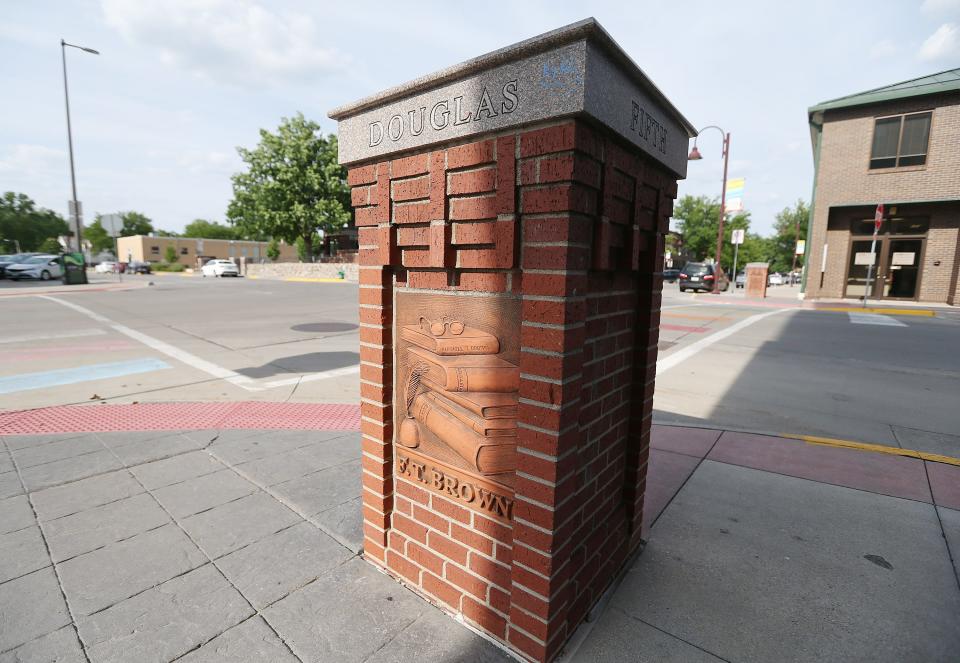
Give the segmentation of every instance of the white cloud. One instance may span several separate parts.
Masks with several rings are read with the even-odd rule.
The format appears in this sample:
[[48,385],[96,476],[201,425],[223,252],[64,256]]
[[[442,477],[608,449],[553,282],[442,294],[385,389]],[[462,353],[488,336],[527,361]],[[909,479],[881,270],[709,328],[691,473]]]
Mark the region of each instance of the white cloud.
[[922,7],[922,11],[927,14],[947,14],[960,13],[960,0],[924,0]]
[[252,0],[161,0],[150,2],[135,0],[100,0],[107,24],[119,31],[130,43],[158,48],[162,61],[214,81],[257,86],[283,81],[317,79],[327,74],[344,70],[349,63],[348,58],[334,49],[320,46],[323,39],[312,16],[293,12],[275,11]]
[[898,53],[899,49],[895,43],[889,39],[883,39],[876,42],[871,46],[870,53],[871,59],[879,59],[891,56]]
[[920,60],[937,60],[960,57],[960,27],[953,23],[944,23],[931,35],[923,42],[919,54]]
[[66,162],[66,154],[64,150],[53,149],[40,145],[18,144],[10,147],[9,151],[0,157],[0,172],[14,173],[25,176],[46,175],[56,169],[63,168]]

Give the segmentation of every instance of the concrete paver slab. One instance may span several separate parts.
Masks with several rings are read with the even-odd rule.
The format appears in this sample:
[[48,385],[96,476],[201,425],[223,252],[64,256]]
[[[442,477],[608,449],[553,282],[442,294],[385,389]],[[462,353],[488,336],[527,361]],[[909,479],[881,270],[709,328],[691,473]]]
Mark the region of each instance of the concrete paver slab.
[[651,449],[649,454],[647,478],[643,509],[643,523],[644,529],[648,529],[654,522],[675,494],[695,469],[701,459],[688,455],[655,449]]
[[237,466],[237,470],[249,476],[264,486],[271,486],[304,476],[323,469],[345,463],[360,458],[360,449],[359,436],[353,434],[311,444],[289,451],[246,462]]
[[340,465],[352,460],[359,459],[361,454],[360,435],[356,433],[350,433],[346,435],[341,435],[328,440],[317,442],[298,449],[316,465],[318,469]]
[[73,627],[69,625],[24,644],[10,651],[0,655],[0,663],[26,663],[30,662],[73,663],[87,663]]
[[142,488],[127,471],[123,469],[81,480],[31,493],[31,499],[36,509],[38,517],[41,521],[58,518],[129,497],[143,492]]
[[310,523],[302,522],[294,526],[255,542],[220,559],[217,564],[223,573],[257,609],[262,609],[348,560],[353,554]]
[[47,444],[80,437],[85,437],[87,433],[60,433],[58,434],[36,435],[15,435],[3,436],[2,440],[11,451],[21,449],[32,447],[36,447]]
[[135,661],[139,663],[165,663],[186,653],[249,617],[254,612],[240,595],[210,563],[90,616],[78,620],[78,629],[93,662],[104,663]]
[[463,626],[454,622],[451,618],[432,606],[426,605],[420,617],[369,658],[367,663],[420,663],[426,661],[432,661],[440,663],[511,663],[516,660],[494,645]]
[[76,615],[89,615],[204,564],[207,560],[183,532],[172,523],[158,529],[143,533],[125,541],[114,543],[103,548],[71,559],[58,566],[65,593]]
[[147,489],[153,489],[172,484],[221,470],[226,467],[204,451],[194,451],[166,459],[143,464],[130,468],[131,472],[140,480]]
[[703,462],[662,516],[644,552],[614,596],[611,603],[631,615],[730,661],[948,660],[960,647],[956,616],[960,611],[960,596],[933,508],[926,504],[714,462]]
[[205,511],[253,493],[260,489],[228,468],[219,471],[160,488],[153,491],[156,498],[176,518],[182,518]]
[[357,461],[325,469],[303,477],[273,486],[272,490],[285,499],[291,502],[304,512],[311,516],[339,505],[358,496],[361,488],[361,463]]
[[689,455],[701,458],[707,454],[719,438],[722,431],[711,429],[707,429],[677,426],[653,425],[651,432],[650,444],[651,448]]
[[269,607],[262,614],[303,661],[335,661],[342,663],[365,660],[420,617],[425,611],[434,609],[407,590],[359,559],[354,559]]
[[182,435],[164,437],[140,441],[112,448],[112,450],[127,467],[175,456],[196,450],[200,447],[194,440]]
[[171,437],[175,437],[181,434],[179,431],[159,430],[152,430],[148,431],[132,431],[100,432],[96,434],[108,448],[118,448],[123,446]]
[[960,510],[960,466],[954,466],[942,463],[925,462],[926,469],[933,495],[936,504],[953,509]]
[[178,663],[235,663],[240,660],[246,663],[299,663],[299,661],[280,640],[261,617],[255,616],[228,630],[207,643],[178,660]]
[[0,583],[22,576],[50,565],[50,560],[43,542],[39,527],[33,526],[9,533],[0,535]]
[[954,566],[958,579],[960,579],[960,511],[942,507],[938,507],[937,509],[947,544],[951,553]]
[[23,469],[21,473],[24,483],[29,491],[35,491],[120,469],[122,465],[108,449]]
[[708,455],[708,459],[872,492],[931,503],[931,497],[922,461],[912,458],[811,444],[783,438],[726,431]]
[[15,469],[13,462],[7,450],[0,446],[0,473],[3,473],[11,471]]
[[301,520],[296,514],[265,493],[260,492],[187,518],[181,523],[184,528],[210,557],[215,559],[285,528]]
[[70,624],[70,618],[52,567],[48,567],[5,583],[0,584],[0,651],[6,651]]
[[28,447],[11,452],[19,468],[23,469],[42,464],[104,450],[104,446],[94,434],[83,436],[37,446]]
[[34,514],[27,497],[24,495],[20,495],[0,500],[0,534],[4,534],[24,528],[34,524],[35,522]]
[[[251,435],[238,437],[231,436],[225,433],[208,447],[214,455],[231,464],[238,464],[292,450],[309,444],[320,439],[333,437],[334,433],[317,431],[308,438],[303,431],[259,431]],[[338,430],[334,435],[343,435]]]
[[0,499],[12,496],[24,494],[19,477],[15,471],[0,473]]
[[628,661],[635,663],[719,663],[724,660],[636,619],[618,608],[612,606],[603,615],[588,637],[567,663],[617,663]]
[[170,518],[149,494],[143,493],[50,521],[45,522],[44,531],[54,561],[59,562],[158,527],[170,522]]
[[323,529],[336,537],[340,543],[345,545],[354,552],[358,553],[362,550],[363,536],[362,499],[357,497],[335,507],[314,515],[312,519],[318,523]]

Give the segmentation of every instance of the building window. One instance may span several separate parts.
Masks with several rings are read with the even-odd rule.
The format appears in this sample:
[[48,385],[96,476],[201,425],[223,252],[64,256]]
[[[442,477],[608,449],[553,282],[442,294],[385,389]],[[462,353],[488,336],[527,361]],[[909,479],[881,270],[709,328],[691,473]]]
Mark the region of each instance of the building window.
[[932,112],[925,112],[876,119],[870,163],[870,169],[877,169],[923,165],[926,159]]
[[185,256],[188,255],[188,248],[184,247],[180,249],[180,254]]
[[151,254],[154,255],[158,255],[160,254],[160,250],[159,246],[151,246]]

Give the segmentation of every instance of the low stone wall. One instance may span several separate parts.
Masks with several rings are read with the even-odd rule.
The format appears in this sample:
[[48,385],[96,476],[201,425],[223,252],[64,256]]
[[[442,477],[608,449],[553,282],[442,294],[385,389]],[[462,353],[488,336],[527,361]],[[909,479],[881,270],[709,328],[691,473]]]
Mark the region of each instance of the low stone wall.
[[346,281],[358,282],[358,265],[354,263],[265,263],[261,264],[253,263],[246,266],[245,276],[266,279],[311,278],[338,279],[342,271]]

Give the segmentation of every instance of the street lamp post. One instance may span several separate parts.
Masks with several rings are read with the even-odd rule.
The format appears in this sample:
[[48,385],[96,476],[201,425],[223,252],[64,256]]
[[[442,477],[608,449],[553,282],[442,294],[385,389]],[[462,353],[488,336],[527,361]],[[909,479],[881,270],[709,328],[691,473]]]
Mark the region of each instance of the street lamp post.
[[70,168],[72,191],[72,212],[75,219],[77,248],[79,252],[83,253],[82,242],[81,215],[77,195],[72,138],[72,132],[69,101],[65,48],[69,46],[92,54],[99,55],[98,50],[68,43],[61,39],[62,61],[67,125]]
[[697,139],[702,132],[708,129],[715,129],[721,132],[723,139],[723,157],[724,161],[720,211],[719,216],[717,241],[715,261],[717,273],[714,278],[713,289],[713,294],[720,294],[719,283],[722,272],[721,259],[723,243],[725,216],[725,200],[731,135],[719,127],[712,124],[698,131],[694,141],[694,145],[688,157],[690,161],[699,160],[703,158],[697,147]]

